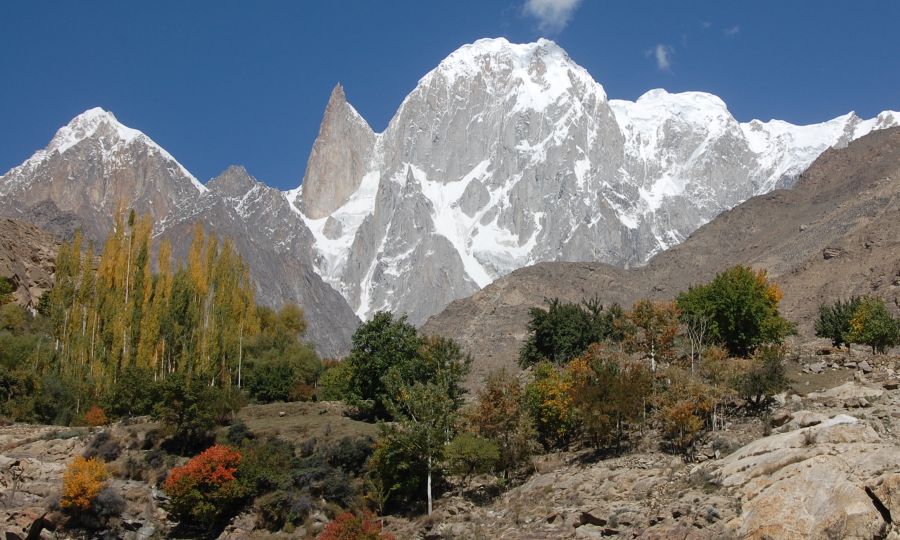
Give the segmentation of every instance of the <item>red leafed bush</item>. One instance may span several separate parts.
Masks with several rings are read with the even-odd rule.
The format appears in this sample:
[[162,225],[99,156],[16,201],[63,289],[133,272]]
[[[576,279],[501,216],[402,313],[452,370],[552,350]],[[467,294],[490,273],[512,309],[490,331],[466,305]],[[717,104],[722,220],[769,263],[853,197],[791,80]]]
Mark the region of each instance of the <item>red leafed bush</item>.
[[317,540],[395,540],[394,536],[389,533],[383,532],[381,524],[372,513],[367,511],[360,515],[356,515],[350,512],[346,512],[339,515],[327,525],[317,538]]
[[108,419],[103,409],[96,405],[92,405],[84,414],[84,421],[88,426],[95,427],[106,425],[108,423]]
[[164,484],[164,489],[170,498],[171,511],[182,523],[189,522],[209,527],[236,509],[245,496],[244,490],[236,476],[242,457],[239,451],[227,446],[215,445],[196,456],[183,466],[172,468]]

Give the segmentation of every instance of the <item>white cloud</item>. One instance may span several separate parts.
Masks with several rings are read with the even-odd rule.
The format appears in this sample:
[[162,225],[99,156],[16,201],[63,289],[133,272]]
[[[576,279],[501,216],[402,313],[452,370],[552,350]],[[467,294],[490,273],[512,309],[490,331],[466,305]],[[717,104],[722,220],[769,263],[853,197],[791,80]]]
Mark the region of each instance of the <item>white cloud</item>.
[[740,26],[736,25],[735,26],[728,28],[723,29],[723,32],[726,37],[733,37],[739,34],[741,30],[740,31]]
[[652,57],[655,59],[657,66],[660,71],[670,71],[672,61],[671,58],[674,53],[674,49],[670,46],[665,44],[658,44],[652,49],[646,51],[645,56]]
[[711,22],[704,20],[700,22],[701,28],[706,29],[710,28],[711,26]]
[[581,0],[526,0],[524,7],[524,13],[537,19],[539,28],[542,32],[555,33],[562,31],[570,21]]

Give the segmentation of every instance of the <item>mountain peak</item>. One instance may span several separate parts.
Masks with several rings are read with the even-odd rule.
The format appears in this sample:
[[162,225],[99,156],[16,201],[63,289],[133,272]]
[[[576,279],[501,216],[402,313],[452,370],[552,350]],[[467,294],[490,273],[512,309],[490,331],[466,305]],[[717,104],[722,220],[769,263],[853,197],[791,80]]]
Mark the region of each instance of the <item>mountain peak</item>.
[[93,107],[76,116],[66,125],[59,129],[44,152],[37,154],[30,159],[39,158],[55,152],[63,154],[86,139],[99,137],[104,139],[104,156],[110,156],[113,150],[126,147],[136,142],[140,142],[167,160],[173,162],[183,175],[189,179],[199,192],[204,192],[208,189],[201,183],[167,151],[142,132],[124,125],[116,117],[113,113],[100,107]]
[[110,134],[123,144],[128,144],[141,137],[146,137],[142,132],[125,126],[118,121],[114,114],[99,107],[94,107],[83,112],[72,119],[69,123],[58,130],[47,149],[49,151],[55,150],[62,154],[83,140],[93,136],[101,129],[108,129]]

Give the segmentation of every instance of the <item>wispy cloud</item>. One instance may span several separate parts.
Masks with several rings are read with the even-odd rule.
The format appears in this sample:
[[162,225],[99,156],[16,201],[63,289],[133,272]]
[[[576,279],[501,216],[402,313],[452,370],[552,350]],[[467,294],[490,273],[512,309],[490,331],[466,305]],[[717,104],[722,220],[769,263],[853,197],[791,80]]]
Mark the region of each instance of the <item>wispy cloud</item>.
[[700,22],[700,24],[701,28],[705,29],[709,29],[711,26],[711,22],[706,20],[704,20]]
[[739,25],[736,25],[731,27],[723,29],[723,34],[727,37],[733,37],[737,36],[740,32],[741,30]]
[[647,50],[645,54],[647,57],[651,57],[655,60],[657,67],[660,71],[669,72],[672,64],[672,57],[674,53],[674,49],[670,46],[665,44],[657,44],[654,48]]
[[557,33],[563,30],[571,20],[581,1],[582,0],[526,0],[523,10],[525,14],[535,18],[537,20],[540,31],[548,33]]

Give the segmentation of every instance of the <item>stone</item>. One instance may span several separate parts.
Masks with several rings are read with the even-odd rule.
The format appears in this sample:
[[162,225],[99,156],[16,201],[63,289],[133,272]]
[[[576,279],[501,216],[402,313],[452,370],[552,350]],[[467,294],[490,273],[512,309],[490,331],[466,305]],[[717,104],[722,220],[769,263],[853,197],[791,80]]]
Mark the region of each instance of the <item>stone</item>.
[[807,369],[812,373],[818,374],[823,372],[826,366],[825,362],[816,362],[807,366]]
[[810,393],[808,397],[811,399],[826,401],[830,399],[834,399],[840,401],[845,401],[854,398],[864,397],[869,400],[876,399],[883,395],[884,390],[870,387],[860,383],[860,381],[851,381],[830,389],[819,392]]
[[872,366],[866,361],[864,360],[858,363],[858,369],[867,374],[872,372],[873,370]]
[[772,415],[771,422],[772,427],[779,427],[785,424],[792,419],[793,415],[787,411],[781,410]]
[[575,538],[588,539],[596,539],[605,538],[606,534],[606,529],[601,526],[593,525],[587,524],[589,525],[583,525],[575,529]]
[[882,387],[886,390],[894,390],[898,389],[899,386],[900,388],[900,381],[895,380],[891,380],[889,381],[885,381],[882,385]]
[[900,474],[894,473],[879,479],[878,484],[873,488],[870,487],[866,489],[878,498],[880,502],[891,515],[893,519],[900,517]]
[[845,250],[841,248],[825,248],[822,252],[824,260],[830,260],[839,257],[845,253]]
[[824,414],[813,412],[806,410],[794,412],[792,418],[792,425],[795,427],[804,428],[820,424],[828,419]]

